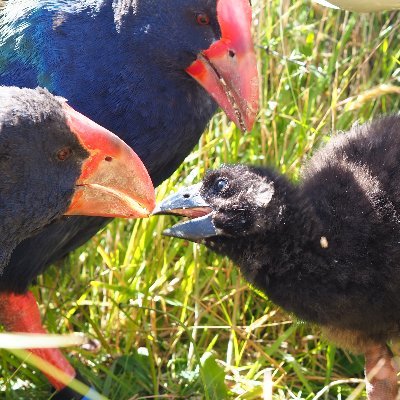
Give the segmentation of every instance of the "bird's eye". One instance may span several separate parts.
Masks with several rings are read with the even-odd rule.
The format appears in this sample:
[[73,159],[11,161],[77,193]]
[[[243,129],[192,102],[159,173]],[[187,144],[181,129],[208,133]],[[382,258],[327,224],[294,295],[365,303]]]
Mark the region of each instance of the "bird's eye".
[[69,147],[64,147],[57,152],[56,156],[58,160],[63,161],[67,160],[72,154],[72,149]]
[[228,182],[227,180],[223,178],[218,178],[214,184],[214,188],[215,192],[219,193],[223,191],[228,186]]
[[196,16],[196,20],[199,25],[209,25],[210,23],[210,19],[208,15],[204,13],[198,13]]

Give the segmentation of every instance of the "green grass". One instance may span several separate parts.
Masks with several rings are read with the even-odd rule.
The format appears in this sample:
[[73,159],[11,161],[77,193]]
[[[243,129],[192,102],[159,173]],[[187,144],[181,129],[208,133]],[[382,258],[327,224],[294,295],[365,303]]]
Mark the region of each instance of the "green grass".
[[[274,399],[313,399],[320,390],[327,390],[318,399],[346,399],[358,385],[351,380],[363,377],[363,360],[326,343],[317,329],[298,322],[250,288],[230,261],[210,253],[203,247],[179,240],[161,237],[162,230],[175,221],[170,216],[140,221],[115,221],[88,243],[70,255],[68,259],[50,269],[34,289],[47,327],[52,332],[82,331],[99,340],[102,346],[98,353],[71,348],[68,353],[71,362],[103,395],[115,400],[136,399],[261,399],[264,372],[270,369],[274,386]],[[400,60],[399,13],[361,15],[314,7],[306,1],[253,0],[255,22],[254,31],[261,76],[261,110],[253,132],[243,135],[220,113],[215,116],[197,147],[178,171],[157,190],[160,199],[178,187],[200,180],[206,170],[227,163],[270,164],[297,180],[302,164],[320,144],[328,140],[333,131],[348,129],[356,121],[365,121],[380,114],[398,112],[400,100]],[[43,376],[6,351],[1,351],[0,399],[48,399],[50,388]]]

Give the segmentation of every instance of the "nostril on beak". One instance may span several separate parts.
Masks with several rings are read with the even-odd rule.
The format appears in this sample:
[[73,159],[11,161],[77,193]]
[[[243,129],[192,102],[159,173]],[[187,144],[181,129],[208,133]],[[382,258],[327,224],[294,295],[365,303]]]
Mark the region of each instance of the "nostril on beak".
[[182,196],[187,199],[188,198],[190,198],[190,194],[188,193],[186,193]]
[[236,57],[235,56],[235,52],[233,50],[229,50],[229,56],[232,58]]
[[105,161],[110,162],[114,159],[110,156],[106,156],[105,159]]

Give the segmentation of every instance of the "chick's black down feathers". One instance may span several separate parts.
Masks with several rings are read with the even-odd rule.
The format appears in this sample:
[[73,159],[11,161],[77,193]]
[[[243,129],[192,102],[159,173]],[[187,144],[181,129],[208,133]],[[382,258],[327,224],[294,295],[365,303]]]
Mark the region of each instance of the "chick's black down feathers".
[[[400,116],[390,116],[365,125],[353,127],[349,133],[337,135],[330,143],[313,156],[306,166],[301,183],[296,186],[280,175],[269,169],[240,166],[227,166],[206,175],[200,194],[213,208],[212,216],[218,235],[204,240],[206,245],[217,252],[227,255],[239,265],[246,278],[255,286],[265,292],[275,302],[302,319],[322,325],[339,343],[360,351],[370,342],[383,341],[400,334],[400,220]],[[216,183],[222,180],[225,182],[222,191]]]

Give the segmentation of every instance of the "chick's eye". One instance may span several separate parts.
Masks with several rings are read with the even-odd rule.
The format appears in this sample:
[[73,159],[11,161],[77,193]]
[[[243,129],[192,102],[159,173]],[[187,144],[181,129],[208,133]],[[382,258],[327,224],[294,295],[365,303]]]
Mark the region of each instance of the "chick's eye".
[[199,25],[209,25],[210,23],[210,19],[208,15],[204,13],[198,13],[196,16],[196,20]]
[[69,147],[65,147],[61,149],[56,153],[56,156],[59,161],[64,161],[68,159],[72,154],[72,149]]
[[215,182],[214,187],[215,191],[218,193],[222,192],[228,185],[228,181],[222,177]]

